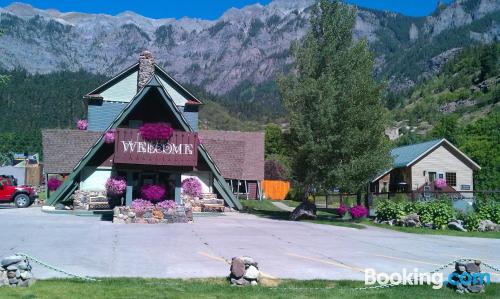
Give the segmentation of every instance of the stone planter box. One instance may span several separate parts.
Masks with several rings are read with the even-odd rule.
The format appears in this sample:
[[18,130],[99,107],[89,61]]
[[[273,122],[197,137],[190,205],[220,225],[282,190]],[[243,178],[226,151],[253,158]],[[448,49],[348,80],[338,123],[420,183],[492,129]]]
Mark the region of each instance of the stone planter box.
[[179,206],[174,209],[164,210],[158,208],[154,208],[145,212],[146,213],[139,214],[135,213],[130,207],[123,206],[115,207],[113,211],[113,223],[128,224],[132,223],[147,224],[157,224],[180,223],[187,223],[193,221],[193,216],[191,208],[183,206]]

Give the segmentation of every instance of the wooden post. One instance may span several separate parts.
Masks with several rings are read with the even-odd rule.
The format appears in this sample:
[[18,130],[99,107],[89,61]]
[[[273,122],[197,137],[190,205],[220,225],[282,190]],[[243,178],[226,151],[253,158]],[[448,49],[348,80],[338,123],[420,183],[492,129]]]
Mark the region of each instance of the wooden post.
[[246,199],[248,200],[249,199],[248,195],[249,195],[248,189],[248,185],[247,180],[244,180],[245,186]]
[[182,204],[181,195],[181,175],[182,174],[178,173],[175,178],[175,202],[178,204]]
[[132,201],[133,197],[133,175],[132,171],[127,171],[127,178],[126,197],[126,206],[131,206]]
[[328,195],[329,195],[327,191],[326,194],[325,199],[326,203],[325,206],[327,210],[328,208]]

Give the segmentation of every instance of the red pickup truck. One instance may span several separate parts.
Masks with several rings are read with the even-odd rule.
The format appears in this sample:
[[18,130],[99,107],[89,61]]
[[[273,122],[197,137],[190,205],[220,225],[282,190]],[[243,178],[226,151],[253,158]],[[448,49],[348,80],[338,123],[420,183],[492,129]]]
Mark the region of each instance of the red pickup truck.
[[37,196],[37,195],[33,188],[26,186],[15,186],[14,179],[8,176],[0,176],[0,203],[5,203],[14,202],[18,208],[24,208],[29,206],[33,203]]

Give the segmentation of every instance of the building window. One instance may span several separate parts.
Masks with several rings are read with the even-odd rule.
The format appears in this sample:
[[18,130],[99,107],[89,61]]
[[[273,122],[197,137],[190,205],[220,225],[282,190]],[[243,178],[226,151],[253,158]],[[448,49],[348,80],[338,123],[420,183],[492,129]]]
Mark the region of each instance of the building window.
[[446,175],[446,182],[448,186],[456,187],[455,186],[457,185],[456,178],[456,173],[451,173],[447,172]]
[[436,178],[436,172],[431,172],[427,173],[429,174],[429,182],[433,182]]

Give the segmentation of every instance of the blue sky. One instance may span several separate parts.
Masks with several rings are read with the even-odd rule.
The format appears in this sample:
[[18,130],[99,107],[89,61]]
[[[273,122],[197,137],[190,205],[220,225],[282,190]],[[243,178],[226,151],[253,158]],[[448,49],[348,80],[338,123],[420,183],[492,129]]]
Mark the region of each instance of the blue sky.
[[[180,18],[184,16],[208,19],[216,19],[222,15],[224,11],[232,7],[240,8],[247,5],[259,2],[262,4],[268,4],[271,0],[166,0],[162,1],[142,0],[29,0],[19,1],[18,2],[29,3],[35,7],[45,9],[50,8],[54,8],[64,12],[72,11],[92,13],[105,13],[115,15],[126,10],[130,10],[142,15],[153,18],[165,18],[169,17]],[[421,16],[430,14],[436,7],[437,0],[347,0],[347,2],[370,8],[386,10],[397,12],[412,16]],[[0,6],[4,7],[15,1],[9,0],[0,0]],[[446,0],[447,3],[452,0]]]

